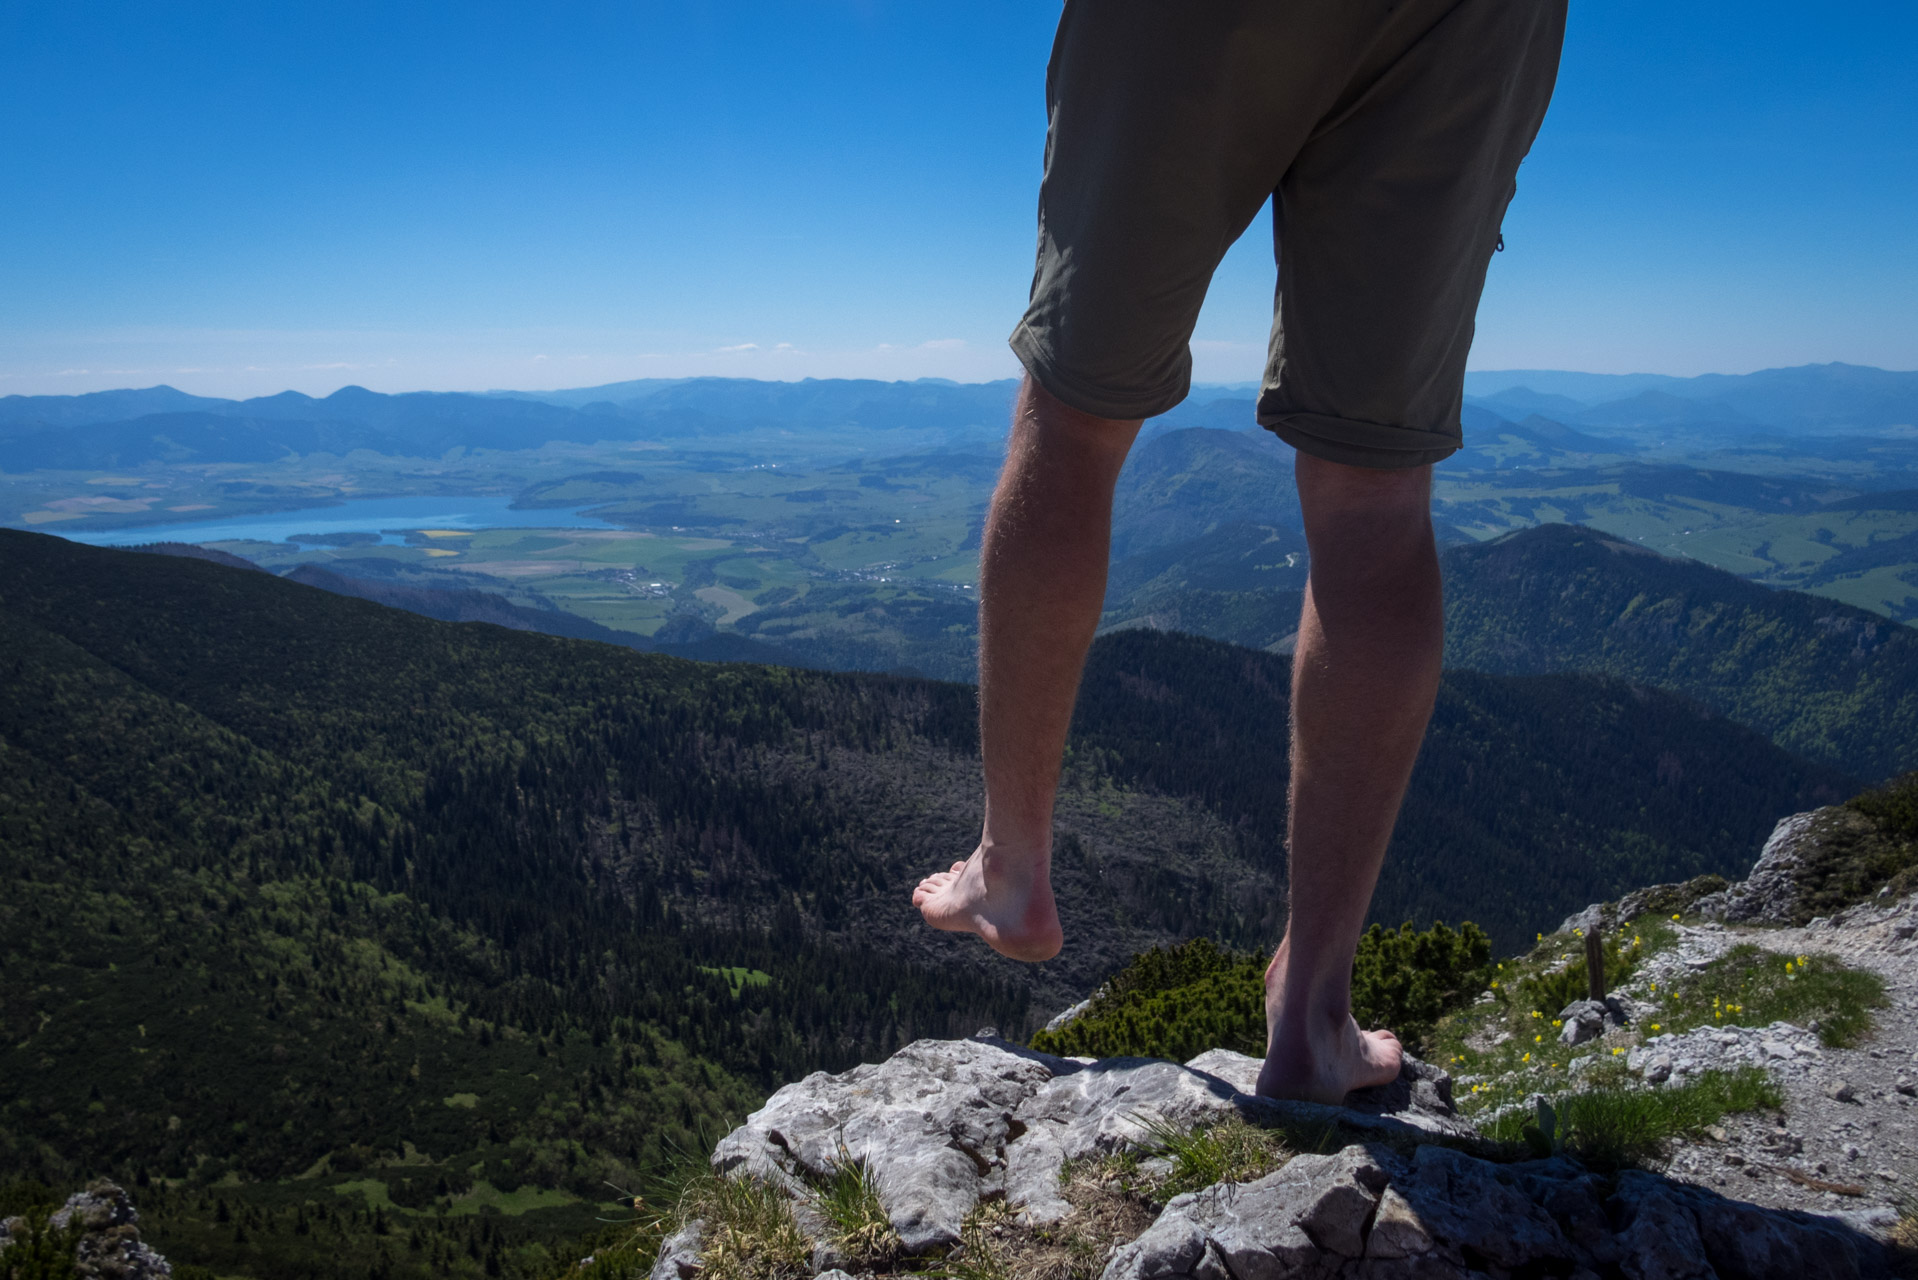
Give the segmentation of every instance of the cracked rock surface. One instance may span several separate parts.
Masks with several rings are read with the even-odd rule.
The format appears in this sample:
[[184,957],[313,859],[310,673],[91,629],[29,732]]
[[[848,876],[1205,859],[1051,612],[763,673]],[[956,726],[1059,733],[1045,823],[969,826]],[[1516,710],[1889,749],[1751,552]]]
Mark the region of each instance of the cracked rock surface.
[[1472,1133],[1453,1113],[1445,1073],[1412,1059],[1396,1084],[1354,1096],[1352,1109],[1264,1099],[1251,1094],[1260,1061],[1242,1054],[1215,1049],[1184,1065],[1155,1059],[1121,1058],[1093,1061],[1058,1058],[987,1037],[964,1041],[917,1041],[885,1060],[836,1075],[816,1073],[781,1089],[716,1147],[712,1163],[718,1173],[756,1173],[795,1194],[849,1160],[870,1169],[889,1217],[906,1250],[917,1253],[958,1242],[965,1217],[984,1199],[1005,1197],[1033,1223],[1056,1221],[1070,1210],[1059,1191],[1059,1175],[1067,1160],[1109,1154],[1139,1142],[1152,1119],[1188,1129],[1235,1114],[1259,1124],[1334,1125],[1406,1138]]
[[[1834,1280],[1891,1275],[1881,1220],[1765,1208],[1683,1180],[1632,1171],[1607,1181],[1566,1158],[1502,1165],[1457,1148],[1470,1133],[1451,1109],[1445,1073],[1413,1060],[1395,1086],[1354,1096],[1348,1108],[1277,1102],[1243,1092],[1259,1064],[1247,1056],[1215,1050],[1185,1065],[1150,1059],[1073,1060],[1042,1055],[992,1038],[917,1042],[885,1061],[835,1075],[818,1073],[781,1090],[714,1152],[718,1172],[754,1172],[803,1197],[806,1184],[850,1158],[874,1171],[882,1204],[908,1252],[929,1253],[958,1242],[965,1218],[982,1200],[1002,1198],[1031,1224],[1055,1223],[1071,1212],[1058,1187],[1066,1160],[1111,1153],[1138,1141],[1149,1118],[1188,1128],[1233,1115],[1270,1125],[1343,1128],[1367,1136],[1327,1155],[1299,1155],[1256,1182],[1218,1184],[1170,1200],[1150,1228],[1109,1257],[1104,1280],[1266,1280],[1279,1277],[1625,1276],[1630,1280],[1712,1276]],[[653,1280],[689,1280],[700,1273],[696,1223],[667,1242]]]

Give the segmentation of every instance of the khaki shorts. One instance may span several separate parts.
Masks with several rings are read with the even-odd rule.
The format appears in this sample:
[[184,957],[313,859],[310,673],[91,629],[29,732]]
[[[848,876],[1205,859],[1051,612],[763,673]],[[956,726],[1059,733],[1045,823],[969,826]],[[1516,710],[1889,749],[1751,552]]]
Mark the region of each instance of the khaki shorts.
[[1433,463],[1460,447],[1463,376],[1479,298],[1517,170],[1541,123],[1556,77],[1567,0],[1067,0],[1047,76],[1049,118],[1037,264],[1030,306],[1010,342],[1032,376],[1064,403],[1104,418],[1139,419],[1169,411],[1190,389],[1190,337],[1214,269],[1271,195],[1279,286],[1257,421],[1300,450],[1337,462],[1388,469]]

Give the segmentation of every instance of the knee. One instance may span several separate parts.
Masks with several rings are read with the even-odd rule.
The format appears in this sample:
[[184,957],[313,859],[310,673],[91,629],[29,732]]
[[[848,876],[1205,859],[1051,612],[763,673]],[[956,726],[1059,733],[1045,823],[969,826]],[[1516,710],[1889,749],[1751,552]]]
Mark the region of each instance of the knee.
[[1431,466],[1389,470],[1355,467],[1301,454],[1297,460],[1296,475],[1303,519],[1315,559],[1322,553],[1318,543],[1327,539],[1344,545],[1356,541],[1375,548],[1387,543],[1422,542],[1430,540]]
[[1106,419],[1072,407],[1059,400],[1029,375],[1022,386],[1015,410],[1013,427],[1012,452],[1042,452],[1116,478],[1140,429],[1140,421]]

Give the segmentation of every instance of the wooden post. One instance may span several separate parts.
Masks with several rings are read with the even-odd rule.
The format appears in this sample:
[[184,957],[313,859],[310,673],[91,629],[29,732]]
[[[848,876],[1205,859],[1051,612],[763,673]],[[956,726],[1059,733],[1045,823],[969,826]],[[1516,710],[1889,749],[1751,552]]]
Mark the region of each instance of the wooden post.
[[1588,979],[1588,994],[1590,1000],[1602,1002],[1606,999],[1606,986],[1599,917],[1594,913],[1585,932],[1585,948]]

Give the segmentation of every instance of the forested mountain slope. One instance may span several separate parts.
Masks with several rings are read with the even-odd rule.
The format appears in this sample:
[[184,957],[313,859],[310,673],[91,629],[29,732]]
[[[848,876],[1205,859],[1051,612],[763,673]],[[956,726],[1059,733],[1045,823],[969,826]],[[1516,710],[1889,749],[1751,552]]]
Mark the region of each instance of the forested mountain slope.
[[[1686,698],[1601,676],[1564,674],[1513,679],[1456,671],[1447,673],[1371,913],[1380,922],[1469,919],[1483,925],[1502,949],[1514,949],[1551,922],[1545,903],[1583,904],[1619,886],[1741,871],[1777,818],[1813,804],[1833,803],[1854,789],[1844,774],[1794,758],[1750,730],[1703,713]],[[1106,636],[1093,651],[1075,720],[1078,753],[1126,783],[1200,799],[1263,848],[1278,849],[1283,836],[1290,658],[1142,628]]]
[[1831,764],[1868,781],[1918,766],[1918,631],[1828,598],[1764,587],[1695,561],[1669,559],[1583,526],[1549,524],[1445,552],[1449,665],[1508,675],[1585,668],[1684,692],[1732,719],[1761,730],[1787,749]]

